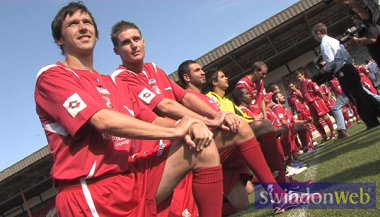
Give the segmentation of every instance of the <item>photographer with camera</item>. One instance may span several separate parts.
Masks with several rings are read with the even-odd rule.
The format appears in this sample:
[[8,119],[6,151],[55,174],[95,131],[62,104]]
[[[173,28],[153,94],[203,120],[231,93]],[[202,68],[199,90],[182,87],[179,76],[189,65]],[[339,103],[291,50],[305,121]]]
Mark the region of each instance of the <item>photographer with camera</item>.
[[350,36],[350,41],[351,41],[359,45],[366,46],[369,53],[374,60],[377,64],[380,64],[380,44],[379,31],[377,26],[375,25],[369,25],[362,23],[364,21],[362,21],[355,16],[352,18],[354,19],[354,23],[361,28],[358,29],[362,31],[357,31],[351,38]]
[[[355,15],[359,15],[359,17],[363,20],[367,22],[365,23],[376,25],[380,25],[380,8],[379,1],[377,0],[333,0],[335,2],[339,4],[349,11],[351,14]],[[325,4],[329,4],[332,0],[324,0]]]
[[372,0],[335,0],[338,4],[344,7],[352,16],[354,22],[356,26],[349,28],[345,33],[342,42],[350,41],[355,43],[359,45],[366,46],[369,53],[378,65],[380,65],[380,18],[379,20],[380,12],[379,4]]
[[380,114],[380,105],[374,98],[364,91],[363,87],[360,81],[360,76],[353,64],[353,59],[342,44],[338,40],[327,35],[327,29],[326,25],[322,23],[319,23],[313,26],[312,31],[313,36],[316,41],[321,42],[320,47],[322,56],[326,63],[320,71],[321,74],[335,74],[341,86],[343,91],[354,105],[356,105],[360,116],[365,123],[368,129],[378,126],[380,123],[377,118]]

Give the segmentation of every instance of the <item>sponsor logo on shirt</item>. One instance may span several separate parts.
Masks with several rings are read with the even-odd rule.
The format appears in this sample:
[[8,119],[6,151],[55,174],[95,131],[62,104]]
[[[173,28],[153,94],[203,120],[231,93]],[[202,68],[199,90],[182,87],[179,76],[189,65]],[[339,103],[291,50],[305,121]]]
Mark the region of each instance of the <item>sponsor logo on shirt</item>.
[[145,88],[140,92],[140,94],[138,96],[141,100],[147,104],[151,104],[150,103],[152,100],[156,95],[156,94],[149,90]]
[[98,87],[100,86],[96,87],[98,92],[102,95],[102,98],[105,103],[105,104],[107,107],[108,108],[113,108],[109,95],[110,95],[110,92],[106,89],[102,87]]
[[80,112],[86,108],[87,106],[86,104],[77,93],[75,93],[68,98],[67,98],[63,105],[72,117],[75,118],[78,114]]
[[108,90],[102,87],[96,87],[99,93],[107,95],[111,95],[110,94]]
[[104,102],[108,109],[109,108],[113,108],[110,98],[108,96],[104,96],[104,94],[102,97]]
[[152,86],[152,88],[157,94],[161,94],[161,91],[158,86]]
[[112,142],[115,148],[118,147],[119,147],[130,144],[132,140],[127,138],[115,136],[111,135],[107,133],[103,133],[102,136],[103,140],[113,141]]

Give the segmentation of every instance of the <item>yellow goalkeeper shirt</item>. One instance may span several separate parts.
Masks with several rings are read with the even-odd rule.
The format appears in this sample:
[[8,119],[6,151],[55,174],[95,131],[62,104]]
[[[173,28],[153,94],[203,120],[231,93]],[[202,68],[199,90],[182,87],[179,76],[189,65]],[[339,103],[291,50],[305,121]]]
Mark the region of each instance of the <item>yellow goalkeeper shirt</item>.
[[233,113],[239,116],[250,123],[254,121],[254,118],[247,115],[227,97],[222,97],[217,94],[214,92],[211,91],[206,94],[209,98],[211,98],[212,99],[219,104],[219,106],[220,110]]

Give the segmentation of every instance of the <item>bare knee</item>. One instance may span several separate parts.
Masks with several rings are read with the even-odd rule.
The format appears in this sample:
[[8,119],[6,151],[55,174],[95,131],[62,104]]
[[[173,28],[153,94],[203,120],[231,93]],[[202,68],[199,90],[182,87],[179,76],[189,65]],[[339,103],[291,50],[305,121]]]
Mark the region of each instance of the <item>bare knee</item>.
[[249,203],[245,187],[241,181],[239,180],[232,189],[227,196],[228,199],[230,203],[234,208],[237,211],[241,211],[246,209],[249,208]]
[[251,127],[256,136],[257,137],[258,137],[266,133],[273,132],[274,132],[274,130],[273,126],[269,120],[265,119],[261,120],[257,120],[251,123]]
[[211,145],[199,152],[196,152],[198,151],[192,149],[193,154],[194,158],[194,162],[193,167],[194,169],[206,167],[212,167],[220,165],[220,160],[219,153],[215,144],[215,142],[212,142]]
[[237,138],[236,143],[240,143],[247,140],[251,138],[255,135],[249,123],[245,121],[241,121],[240,125],[239,126],[237,134]]
[[254,135],[251,127],[248,122],[244,121],[242,121],[239,126],[239,130],[238,133],[242,135],[247,135],[251,137]]

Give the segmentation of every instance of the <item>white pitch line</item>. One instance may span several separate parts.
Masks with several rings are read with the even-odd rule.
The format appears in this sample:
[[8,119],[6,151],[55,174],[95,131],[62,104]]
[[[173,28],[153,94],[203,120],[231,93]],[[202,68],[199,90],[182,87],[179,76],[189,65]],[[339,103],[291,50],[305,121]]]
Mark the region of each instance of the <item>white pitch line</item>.
[[[308,179],[314,180],[314,179],[316,176],[317,170],[317,166],[310,166],[305,172],[305,177]],[[306,217],[306,209],[297,209],[293,211],[291,215],[288,216],[292,217]]]

